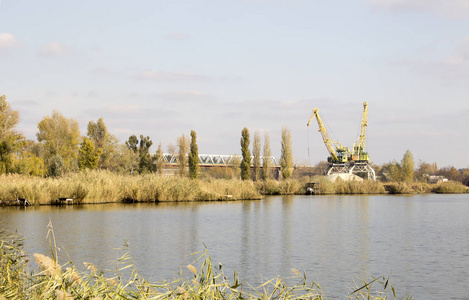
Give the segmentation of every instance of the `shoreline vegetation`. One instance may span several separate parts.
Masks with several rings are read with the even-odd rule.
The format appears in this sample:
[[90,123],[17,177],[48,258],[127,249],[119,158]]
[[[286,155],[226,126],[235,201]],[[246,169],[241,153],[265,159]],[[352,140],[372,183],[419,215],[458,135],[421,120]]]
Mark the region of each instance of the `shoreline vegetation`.
[[361,181],[350,181],[338,180],[331,182],[323,176],[304,177],[297,179],[275,180],[261,180],[257,181],[234,179],[217,179],[208,177],[198,179],[176,176],[164,176],[153,173],[137,175],[122,175],[102,170],[86,170],[81,172],[71,173],[58,177],[42,177],[13,174],[6,174],[0,175],[0,205],[17,205],[16,199],[25,199],[32,205],[48,205],[56,203],[58,199],[71,198],[74,204],[90,204],[103,203],[203,201],[256,200],[262,199],[264,195],[292,195],[307,194],[307,183],[312,182],[318,183],[314,193],[320,195],[379,194],[449,193],[469,193],[469,188],[458,182],[450,181],[434,184],[419,182],[383,182],[367,180]]
[[[421,161],[416,170],[412,153],[407,149],[400,163],[395,160],[387,164],[372,166],[379,181],[363,180],[352,181],[338,180],[331,182],[321,175],[331,166],[324,160],[314,166],[294,165],[291,131],[284,125],[281,131],[281,154],[277,164],[272,155],[269,135],[265,132],[263,148],[259,131],[254,131],[252,149],[249,129],[245,126],[241,132],[241,156],[235,154],[225,161],[219,157],[210,160],[205,156],[199,156],[196,131],[191,130],[190,139],[184,134],[178,137],[176,145],[168,144],[166,155],[160,142],[155,153],[150,151],[152,145],[156,145],[149,136],[132,134],[123,144],[108,130],[102,117],[87,124],[86,136],[81,134],[78,122],[74,119],[66,117],[56,110],[38,122],[37,140],[29,140],[16,128],[20,121],[19,112],[11,107],[4,94],[0,96],[0,205],[27,205],[80,204],[132,202],[259,200],[266,195],[321,194],[381,194],[444,193],[469,193],[469,168],[459,170],[454,167],[439,168],[435,162],[431,164]],[[443,183],[428,184],[434,181]],[[363,177],[367,174],[356,174]]]
[[[110,299],[317,299],[328,299],[319,285],[307,278],[306,273],[293,268],[292,273],[286,280],[278,276],[256,287],[240,279],[236,270],[233,276],[225,275],[221,263],[213,264],[207,250],[194,254],[195,261],[174,275],[172,279],[154,282],[146,279],[139,274],[127,246],[123,248],[124,254],[115,263],[115,270],[100,270],[92,263],[84,262],[85,270],[72,262],[63,263],[59,258],[59,254],[52,226],[49,223],[49,242],[51,246],[51,257],[36,252],[33,256],[37,266],[35,270],[29,270],[29,259],[23,249],[23,240],[15,233],[11,233],[0,227],[0,300],[15,299],[53,299],[62,300],[85,299],[97,300]],[[349,299],[398,299],[395,289],[389,282],[389,277],[377,277],[366,281],[362,280],[355,284],[356,288],[347,295]],[[412,299],[406,295],[406,299]]]

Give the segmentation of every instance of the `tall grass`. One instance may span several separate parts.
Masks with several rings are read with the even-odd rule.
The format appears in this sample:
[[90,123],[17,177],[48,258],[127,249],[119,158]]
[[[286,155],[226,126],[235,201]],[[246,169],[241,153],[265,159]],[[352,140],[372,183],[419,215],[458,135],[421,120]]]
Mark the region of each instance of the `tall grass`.
[[314,182],[318,183],[318,194],[384,194],[385,191],[383,183],[376,181],[369,180],[359,181],[345,181],[340,179],[340,178],[335,181],[331,181],[323,176],[315,176],[311,178],[305,177],[298,179],[292,179],[280,181],[273,180],[269,180],[261,182],[256,182],[256,186],[264,195],[279,195],[302,194],[306,194],[306,186],[308,182]]
[[[28,273],[26,260],[21,245],[21,239],[0,230],[0,299],[56,299],[60,300],[89,299],[95,300],[112,299],[311,299],[315,300],[326,299],[325,295],[318,284],[308,279],[306,273],[292,268],[292,277],[287,282],[279,276],[255,287],[246,282],[241,282],[236,271],[231,280],[226,276],[221,264],[214,265],[207,251],[201,252],[195,262],[188,265],[185,272],[181,270],[172,281],[151,282],[140,276],[131,256],[128,251],[116,261],[116,266],[114,270],[100,271],[91,263],[85,262],[86,271],[81,271],[71,262],[61,265],[54,249],[56,243],[51,224],[50,237],[52,258],[38,253],[33,255],[39,268]],[[394,288],[389,283],[389,278],[374,278],[370,281],[364,281],[353,291],[346,296],[351,299],[388,299],[388,295],[393,299],[397,299]]]
[[444,182],[440,184],[430,184],[418,182],[407,183],[399,182],[384,183],[377,181],[366,180],[362,181],[346,181],[339,179],[333,182],[327,180],[324,176],[304,177],[298,179],[257,181],[253,182],[249,180],[243,181],[239,179],[217,179],[208,177],[198,180],[175,176],[169,177],[156,174],[132,175],[123,175],[105,171],[87,171],[76,173],[70,173],[58,178],[45,178],[15,174],[7,175],[0,175],[0,205],[13,203],[16,198],[25,198],[34,205],[48,204],[60,198],[73,198],[75,203],[143,202],[179,201],[251,200],[256,199],[261,199],[262,195],[282,195],[305,194],[307,182],[318,182],[317,194],[382,194],[386,192],[394,194],[425,193],[433,192],[438,193],[469,193],[469,188],[457,182]]
[[462,183],[454,181],[448,181],[440,183],[432,184],[424,182],[391,182],[385,184],[386,191],[392,194],[404,194],[427,193],[442,193],[446,194],[453,193],[469,193],[469,187],[463,185]]
[[436,193],[469,193],[469,187],[463,185],[459,182],[455,181],[446,181],[448,182],[443,182],[439,184],[432,188],[432,191]]
[[0,227],[0,299],[27,299],[26,294],[28,286],[28,281],[26,279],[29,273],[27,267],[27,258],[24,253],[23,248],[23,240],[15,233],[8,232],[4,228]]
[[53,200],[69,197],[74,198],[75,203],[137,202],[158,201],[193,201],[261,199],[260,195],[252,182],[233,179],[214,179],[194,180],[177,176],[169,177],[156,174],[134,175],[121,175],[106,171],[87,171],[89,172],[71,173],[58,178],[45,178],[16,175],[0,175],[0,199],[4,202],[18,198],[25,198],[34,205],[50,204]]
[[285,195],[302,194],[306,194],[306,184],[307,180],[303,178],[304,179],[295,179],[279,180],[281,181],[275,180],[271,180],[259,181],[255,183],[256,187],[262,194],[267,195]]

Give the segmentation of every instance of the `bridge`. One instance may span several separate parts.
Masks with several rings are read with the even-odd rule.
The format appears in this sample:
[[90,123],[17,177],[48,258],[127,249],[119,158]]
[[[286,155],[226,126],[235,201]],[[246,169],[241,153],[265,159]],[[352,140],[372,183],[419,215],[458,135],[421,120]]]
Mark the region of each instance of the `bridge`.
[[[207,154],[199,154],[199,167],[225,167],[238,166],[243,158],[239,155],[229,155]],[[164,163],[168,165],[178,165],[179,161],[178,154],[173,154],[165,153],[163,155]],[[276,159],[272,156],[268,157],[260,156],[261,164],[261,169],[264,162],[264,160],[268,160],[270,168],[279,169],[280,166]],[[251,156],[251,167],[254,159],[254,156]]]

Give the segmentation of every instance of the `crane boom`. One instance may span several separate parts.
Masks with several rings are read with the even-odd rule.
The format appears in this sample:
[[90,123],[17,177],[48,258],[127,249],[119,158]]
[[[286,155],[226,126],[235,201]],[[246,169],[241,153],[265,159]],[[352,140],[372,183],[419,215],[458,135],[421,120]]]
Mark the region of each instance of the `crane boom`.
[[318,108],[314,108],[312,112],[311,116],[307,124],[308,127],[312,121],[315,116],[319,127],[319,132],[320,132],[323,139],[323,141],[330,155],[331,155],[332,161],[338,161],[338,158],[335,151],[331,140],[329,137],[326,129],[319,114],[319,110]]
[[357,140],[354,144],[353,151],[354,152],[353,156],[353,160],[363,161],[364,160],[368,161],[369,159],[368,155],[365,151],[366,133],[367,124],[368,110],[368,106],[367,102],[363,102],[363,111],[361,125],[360,134]]

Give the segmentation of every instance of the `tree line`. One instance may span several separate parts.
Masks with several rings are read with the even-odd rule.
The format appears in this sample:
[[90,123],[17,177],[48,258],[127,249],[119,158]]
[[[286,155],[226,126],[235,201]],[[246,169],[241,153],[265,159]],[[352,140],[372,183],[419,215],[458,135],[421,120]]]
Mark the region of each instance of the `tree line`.
[[[20,119],[19,111],[13,109],[3,94],[0,98],[0,174],[15,173],[36,176],[60,176],[65,173],[88,169],[100,169],[127,174],[162,173],[165,166],[162,143],[159,144],[155,153],[150,152],[153,142],[148,135],[131,135],[124,143],[120,143],[116,136],[110,133],[102,118],[88,122],[86,136],[81,136],[78,122],[74,119],[65,117],[56,109],[38,123],[37,141],[27,139],[17,129]],[[240,178],[244,180],[267,180],[273,178],[271,161],[267,158],[272,157],[269,135],[265,132],[263,150],[259,131],[254,132],[252,147],[252,156],[250,148],[251,144],[249,129],[243,128],[240,141],[241,155],[230,168],[214,168],[202,172],[210,177],[225,178]],[[432,174],[469,185],[469,169],[457,169],[453,166],[438,168],[436,163],[419,162],[416,167],[411,151],[407,150],[400,162],[394,161],[380,165],[372,165],[380,180],[402,182],[427,181]],[[178,157],[178,175],[197,179],[200,173],[196,132],[192,130],[188,139],[184,134],[177,138],[176,146],[168,144],[168,152]],[[322,175],[328,164],[325,160],[307,170],[294,168],[290,130],[283,126],[281,134],[280,174],[283,179],[296,178],[303,176]]]
[[[49,115],[44,117],[38,124],[37,141],[27,139],[17,129],[20,119],[19,112],[11,108],[4,94],[0,98],[0,174],[15,173],[36,176],[60,176],[65,173],[88,169],[102,169],[114,172],[132,174],[155,173],[162,173],[165,166],[162,143],[159,144],[155,153],[149,152],[154,143],[149,136],[139,135],[131,135],[123,144],[112,134],[108,130],[102,118],[88,123],[85,137],[81,135],[78,123],[75,119],[63,116],[59,111],[55,110]],[[242,158],[238,165],[233,165],[233,169],[243,180],[252,180],[268,179],[272,177],[269,158],[261,161],[261,144],[259,132],[255,132],[253,144],[253,161],[251,162],[249,130],[245,127],[241,133],[241,148]],[[177,145],[168,144],[168,151],[172,154],[177,155],[179,164],[178,175],[193,178],[198,178],[200,172],[197,139],[196,133],[193,129],[190,133],[190,139],[183,134],[177,140]],[[285,126],[282,130],[282,147],[281,170],[283,178],[290,178],[293,171],[293,159],[291,145],[291,133]],[[264,138],[264,147],[262,155],[267,158],[271,157],[270,142],[267,132]]]

